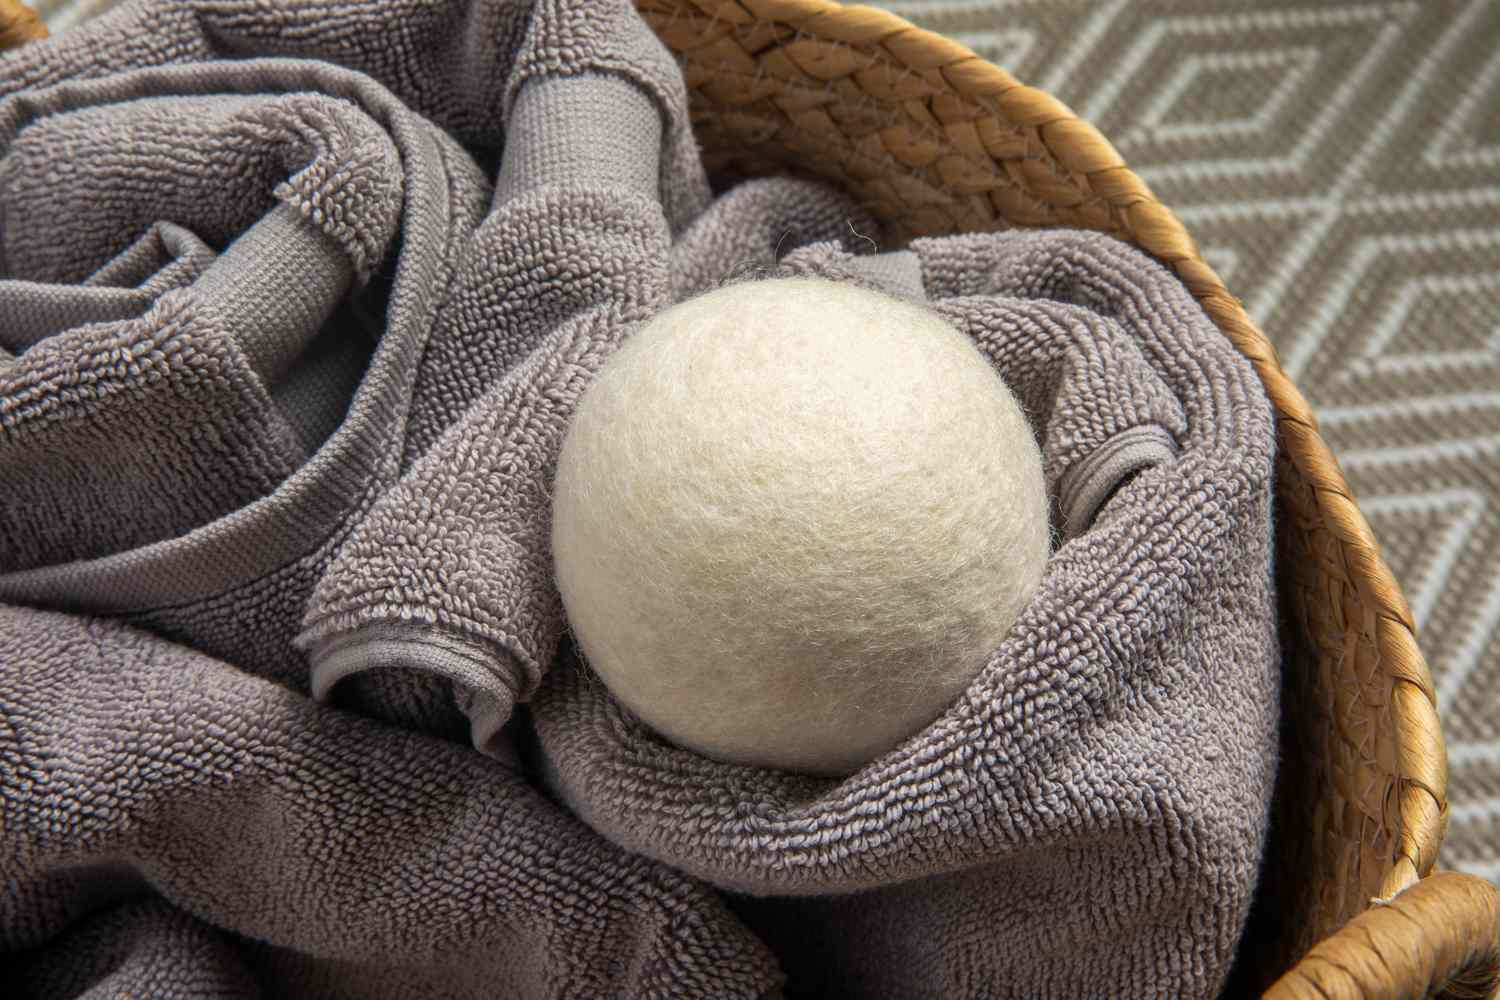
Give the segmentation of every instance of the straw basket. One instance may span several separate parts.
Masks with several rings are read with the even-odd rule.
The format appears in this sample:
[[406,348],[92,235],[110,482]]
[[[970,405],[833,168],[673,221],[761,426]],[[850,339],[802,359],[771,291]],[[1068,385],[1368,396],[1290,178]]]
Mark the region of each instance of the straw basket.
[[[639,9],[682,64],[693,103],[694,125],[711,169],[738,176],[791,171],[820,176],[855,194],[900,238],[1018,226],[1083,227],[1112,233],[1170,264],[1228,338],[1253,362],[1278,414],[1278,553],[1285,631],[1283,752],[1271,842],[1256,906],[1228,993],[1283,998],[1486,998],[1500,983],[1500,896],[1482,880],[1450,873],[1430,874],[1447,823],[1446,760],[1428,668],[1415,642],[1411,615],[1308,405],[1280,367],[1274,349],[1200,255],[1184,227],[1128,168],[1106,139],[1051,96],[1020,83],[956,43],[879,10],[814,0],[637,0]],[[34,14],[15,0],[0,0],[0,49],[46,34]]]
[[47,37],[47,30],[33,9],[18,0],[0,0],[0,51],[19,45],[31,40]]
[[1446,759],[1430,674],[1414,639],[1411,613],[1305,400],[1281,368],[1273,348],[1202,257],[1184,227],[1130,170],[1105,138],[1053,97],[1019,82],[954,42],[880,10],[816,0],[636,0],[640,11],[681,62],[691,97],[694,126],[711,169],[739,176],[789,171],[821,176],[855,195],[900,238],[1020,226],[1076,227],[1106,231],[1148,251],[1174,268],[1224,334],[1252,361],[1277,412],[1280,450],[1277,470],[1278,554],[1285,637],[1283,754],[1271,842],[1261,888],[1229,992],[1280,997],[1485,997],[1500,983],[1500,896],[1485,882],[1455,873],[1430,875],[1447,822]]

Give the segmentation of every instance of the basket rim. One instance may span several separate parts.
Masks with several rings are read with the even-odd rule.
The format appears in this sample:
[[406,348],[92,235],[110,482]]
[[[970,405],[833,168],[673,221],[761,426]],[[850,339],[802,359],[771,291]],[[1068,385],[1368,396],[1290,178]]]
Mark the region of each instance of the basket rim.
[[[1048,153],[1094,195],[1106,199],[1122,237],[1170,266],[1233,345],[1251,362],[1274,408],[1281,459],[1290,461],[1310,486],[1321,522],[1338,544],[1341,563],[1372,621],[1365,622],[1375,641],[1380,667],[1392,682],[1392,712],[1396,733],[1396,806],[1401,817],[1397,855],[1382,883],[1381,897],[1390,898],[1431,872],[1447,825],[1447,760],[1430,669],[1415,639],[1411,610],[1331,449],[1323,439],[1310,404],[1283,369],[1273,345],[1202,256],[1183,222],[1148,189],[1103,134],[1047,92],[1024,84],[957,41],[919,27],[887,10],[826,0],[684,0],[707,18],[745,23],[777,21],[813,39],[866,49],[879,47],[909,69],[940,78],[959,96],[990,105],[1012,123],[1031,127]],[[641,7],[653,7],[652,0],[635,0]]]

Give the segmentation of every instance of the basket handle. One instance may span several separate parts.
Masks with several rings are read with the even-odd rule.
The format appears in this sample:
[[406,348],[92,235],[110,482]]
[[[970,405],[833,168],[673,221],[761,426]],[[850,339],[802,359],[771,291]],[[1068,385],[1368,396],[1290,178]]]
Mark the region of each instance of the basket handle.
[[1419,881],[1387,903],[1378,902],[1315,947],[1263,995],[1263,1000],[1415,1000],[1432,996],[1452,1000],[1486,1000],[1500,987],[1500,893],[1487,882],[1470,875],[1442,871]]

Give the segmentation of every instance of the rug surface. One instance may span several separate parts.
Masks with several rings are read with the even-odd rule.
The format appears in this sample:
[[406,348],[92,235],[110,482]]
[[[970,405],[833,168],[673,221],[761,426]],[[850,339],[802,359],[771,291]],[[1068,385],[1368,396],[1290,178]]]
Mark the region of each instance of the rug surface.
[[[890,0],[881,6],[960,41],[1022,79],[1056,95],[1110,137],[1127,161],[1184,220],[1212,263],[1275,344],[1288,371],[1310,400],[1412,606],[1437,685],[1449,748],[1451,823],[1442,863],[1500,882],[1500,45],[1500,0],[1405,0],[1399,3],[1314,0]],[[112,0],[32,0],[55,33],[109,8]]]

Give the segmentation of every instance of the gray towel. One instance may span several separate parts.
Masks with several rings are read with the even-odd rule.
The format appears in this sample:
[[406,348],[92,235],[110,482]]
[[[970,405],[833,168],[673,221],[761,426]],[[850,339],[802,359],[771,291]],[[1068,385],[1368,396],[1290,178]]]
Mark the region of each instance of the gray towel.
[[[1026,996],[1211,997],[1221,989],[1248,911],[1264,841],[1275,754],[1278,659],[1270,549],[1273,427],[1257,378],[1168,271],[1131,249],[1096,234],[1008,234],[915,241],[911,250],[934,308],[974,339],[1022,400],[1039,433],[1060,537],[1040,589],[964,696],[926,730],[844,780],[817,779],[719,763],[669,745],[617,704],[566,648],[533,697],[534,751],[559,799],[611,840],[728,890],[736,913],[774,948],[796,996],[939,997]],[[864,278],[882,272],[829,247],[794,253],[783,269]]]
[[[700,997],[813,996],[1210,996],[1221,983],[1254,886],[1273,765],[1276,651],[1270,582],[1271,423],[1255,377],[1165,270],[1112,240],[1076,233],[951,238],[878,254],[879,225],[836,193],[804,180],[751,181],[710,199],[673,62],[624,0],[336,0],[309,6],[238,0],[137,0],[76,31],[0,59],[0,598],[18,606],[0,611],[0,939],[26,995]],[[660,307],[721,282],[780,272],[816,274],[926,301],[973,337],[1021,397],[1042,441],[1058,547],[1039,596],[962,700],[928,730],[842,783],[726,766],[675,749],[641,729],[576,661],[550,573],[548,481],[574,403],[613,348]]]

